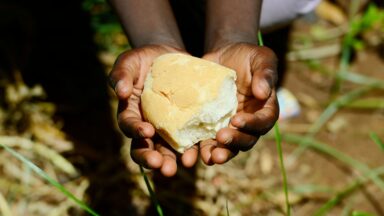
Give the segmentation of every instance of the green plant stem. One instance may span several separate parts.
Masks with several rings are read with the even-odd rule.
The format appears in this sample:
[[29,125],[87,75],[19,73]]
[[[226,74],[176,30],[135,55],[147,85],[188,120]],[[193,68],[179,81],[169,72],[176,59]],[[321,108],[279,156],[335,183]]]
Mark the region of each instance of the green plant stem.
[[[289,216],[291,215],[291,210],[289,200],[288,188],[286,171],[285,169],[283,156],[282,151],[281,140],[281,136],[279,128],[277,121],[274,127],[276,143],[279,156],[279,163],[281,172],[283,179],[283,185],[285,197],[285,199],[287,214]],[[264,46],[264,44],[261,32],[259,30],[258,33],[258,40],[259,46]]]
[[263,37],[262,39],[262,34],[259,30],[258,35],[258,45],[260,46],[264,46]]
[[349,63],[349,62],[351,58],[353,42],[354,37],[355,39],[356,33],[353,28],[353,18],[357,11],[358,6],[360,2],[360,0],[353,0],[351,4],[350,3],[349,13],[350,19],[349,17],[349,22],[348,31],[343,40],[342,47],[341,58],[339,66],[339,69],[336,75],[336,78],[331,90],[331,93],[335,94],[335,93],[339,92],[343,81],[348,73]]
[[94,210],[89,207],[82,201],[76,197],[70,192],[62,185],[58,182],[49,176],[41,169],[32,162],[25,157],[14,150],[10,147],[6,145],[0,144],[0,146],[16,158],[21,161],[28,167],[38,175],[60,191],[66,196],[70,199],[74,201],[77,205],[86,211],[93,216],[100,216]]
[[373,87],[381,89],[384,89],[384,81],[381,79],[371,77],[364,75],[363,74],[349,71],[347,76],[345,78],[347,81],[361,85],[373,86]]
[[351,44],[348,42],[352,39],[349,38],[353,37],[348,33],[342,47],[341,60],[340,59],[339,69],[336,75],[336,77],[334,85],[332,86],[331,93],[335,94],[335,93],[339,92],[342,84],[342,82],[345,78],[348,72],[349,65],[349,61],[351,57],[351,53],[352,51]]
[[159,216],[163,216],[163,212],[161,207],[152,188],[148,178],[144,171],[143,167],[141,166],[140,165],[140,170],[145,182],[147,188],[153,203],[154,203],[157,212]]
[[274,127],[275,136],[277,149],[278,151],[280,167],[281,172],[283,179],[283,185],[285,197],[285,202],[287,211],[287,215],[289,216],[291,215],[291,211],[290,207],[288,189],[287,178],[284,162],[282,151],[282,147],[281,143],[282,141],[280,132],[279,127],[277,122]]

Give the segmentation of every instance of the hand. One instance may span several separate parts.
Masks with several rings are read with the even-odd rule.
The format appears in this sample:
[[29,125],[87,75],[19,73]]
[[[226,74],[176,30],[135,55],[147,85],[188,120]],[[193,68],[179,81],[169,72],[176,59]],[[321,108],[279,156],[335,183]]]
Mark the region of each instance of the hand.
[[265,134],[271,129],[278,118],[279,112],[278,102],[276,97],[275,84],[277,80],[277,60],[273,51],[268,48],[245,43],[235,43],[225,46],[203,56],[203,58],[220,64],[233,69],[237,72],[237,81],[236,79],[238,104],[237,113],[231,119],[229,127],[221,129],[216,136],[216,140],[205,140],[200,143],[201,159],[208,165],[225,163],[233,157],[240,151],[246,151],[252,148],[256,143],[260,136]]
[[[155,128],[149,123],[144,121],[140,109],[140,97],[142,93],[146,76],[154,59],[158,56],[166,53],[175,52],[183,52],[173,47],[162,45],[149,45],[122,53],[117,60],[110,74],[111,85],[115,92],[119,101],[118,110],[118,123],[120,128],[126,136],[132,138],[131,151],[131,157],[136,163],[140,164],[149,169],[160,169],[161,173],[166,176],[173,176],[177,170],[176,155],[169,145],[166,144],[164,140],[155,135]],[[198,152],[197,145],[184,153],[181,157],[182,164],[187,167],[191,167],[196,163]]]

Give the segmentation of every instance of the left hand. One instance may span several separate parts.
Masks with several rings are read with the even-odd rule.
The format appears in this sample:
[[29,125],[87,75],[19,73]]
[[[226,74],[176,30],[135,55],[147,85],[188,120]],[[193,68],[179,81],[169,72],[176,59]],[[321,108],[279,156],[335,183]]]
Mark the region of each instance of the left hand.
[[151,44],[127,51],[121,54],[115,64],[110,74],[111,85],[115,92],[119,101],[117,118],[119,126],[122,131],[127,137],[132,138],[131,151],[130,151],[132,159],[137,163],[149,169],[155,169],[160,170],[163,175],[169,177],[175,175],[177,170],[177,159],[179,155],[182,163],[186,167],[192,167],[196,162],[198,154],[197,145],[191,148],[181,155],[176,154],[169,145],[165,144],[165,141],[158,136],[155,136],[155,129],[153,125],[143,119],[141,108],[141,96],[144,86],[144,81],[154,59],[159,56],[168,53],[182,53],[186,54],[183,49],[163,44]]
[[238,105],[237,112],[232,118],[229,126],[218,131],[215,140],[205,140],[200,143],[200,147],[201,157],[205,164],[209,165],[216,164],[223,164],[235,156],[240,151],[246,151],[252,148],[256,143],[261,135],[265,134],[273,127],[279,116],[279,108],[276,93],[275,86],[277,79],[277,59],[273,51],[266,47],[262,47],[246,43],[234,43],[225,46],[203,56],[203,58],[212,61],[230,68],[237,72],[237,81],[236,79]]

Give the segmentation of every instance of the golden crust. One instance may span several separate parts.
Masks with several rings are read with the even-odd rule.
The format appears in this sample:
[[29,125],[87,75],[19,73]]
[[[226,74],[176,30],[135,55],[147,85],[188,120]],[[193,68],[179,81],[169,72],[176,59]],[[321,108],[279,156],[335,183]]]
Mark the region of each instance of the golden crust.
[[188,55],[172,53],[163,55],[155,59],[145,82],[145,86],[141,98],[141,104],[143,113],[145,120],[153,124],[157,132],[177,151],[182,151],[183,147],[176,140],[177,131],[184,127],[186,123],[192,119],[199,111],[204,104],[215,99],[217,96],[224,80],[230,77],[235,81],[236,75],[235,71],[215,63]]

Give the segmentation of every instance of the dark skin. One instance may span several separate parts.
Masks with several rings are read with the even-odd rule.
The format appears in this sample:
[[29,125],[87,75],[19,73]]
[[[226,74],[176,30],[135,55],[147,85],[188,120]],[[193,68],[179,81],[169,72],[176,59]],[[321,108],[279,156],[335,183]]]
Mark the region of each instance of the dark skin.
[[232,117],[230,125],[218,132],[215,139],[203,141],[181,155],[174,152],[171,147],[155,134],[155,129],[151,124],[143,120],[140,109],[140,97],[146,75],[154,58],[165,53],[181,52],[186,53],[169,4],[167,0],[112,0],[111,2],[115,7],[131,43],[135,48],[120,55],[110,75],[111,83],[119,100],[118,120],[121,130],[129,137],[133,138],[131,148],[131,155],[134,161],[150,169],[159,169],[164,176],[173,176],[177,170],[177,158],[185,167],[191,167],[196,163],[199,151],[202,159],[207,165],[222,164],[234,157],[240,151],[246,151],[252,148],[260,137],[271,129],[278,117],[278,107],[275,90],[275,84],[277,79],[276,64],[277,60],[273,52],[269,48],[257,46],[257,31],[261,1],[249,0],[242,0],[241,4],[232,0],[207,0],[206,40],[205,45],[206,53],[203,58],[223,65],[236,70],[238,78],[236,82],[238,90],[238,109],[236,115]]

